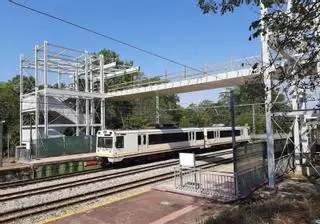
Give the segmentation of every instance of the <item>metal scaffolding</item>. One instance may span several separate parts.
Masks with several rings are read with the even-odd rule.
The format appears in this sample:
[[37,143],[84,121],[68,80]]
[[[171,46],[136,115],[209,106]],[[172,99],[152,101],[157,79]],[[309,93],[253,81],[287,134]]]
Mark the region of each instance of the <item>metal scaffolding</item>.
[[139,67],[135,67],[124,65],[119,65],[115,62],[107,63],[103,55],[98,55],[49,43],[46,41],[41,45],[36,45],[32,54],[26,57],[21,54],[20,61],[20,144],[32,144],[36,140],[50,138],[51,135],[57,135],[63,132],[68,128],[74,131],[76,136],[83,135],[95,135],[98,129],[105,129],[105,91],[107,88],[107,79],[133,73],[139,71]]
[[[310,150],[312,145],[310,141],[310,134],[308,130],[312,129],[310,125],[315,121],[319,122],[319,115],[318,110],[307,108],[307,94],[304,89],[299,88],[297,75],[293,78],[293,83],[283,83],[282,89],[278,93],[278,95],[289,89],[292,93],[292,95],[288,100],[291,104],[293,110],[285,112],[271,112],[273,105],[276,100],[273,101],[271,91],[274,87],[273,82],[277,80],[278,75],[270,56],[272,51],[276,51],[278,50],[273,48],[273,39],[279,38],[269,31],[263,21],[262,25],[265,26],[266,32],[261,36],[262,46],[262,54],[263,74],[266,94],[265,103],[267,143],[268,167],[268,172],[269,186],[274,187],[275,185],[275,177],[278,167],[275,166],[274,155],[273,123],[280,129],[283,128],[272,118],[277,116],[290,117],[293,121],[290,131],[293,135],[293,142],[290,137],[289,133],[287,136],[287,142],[292,141],[294,148],[295,165],[299,167],[309,165],[313,167],[308,158],[310,154]],[[290,51],[282,50],[278,52],[282,59],[278,59],[277,65],[285,67],[286,66],[292,68],[292,74],[295,74],[295,66],[304,59],[302,58],[297,51]],[[286,2],[287,12],[290,17],[292,16],[292,1],[290,0]],[[268,13],[268,9],[261,2],[261,19]],[[313,69],[319,74],[319,61]],[[320,173],[315,169],[315,170],[320,176]],[[306,74],[306,78],[308,78],[308,74]],[[314,93],[310,92],[309,95]]]

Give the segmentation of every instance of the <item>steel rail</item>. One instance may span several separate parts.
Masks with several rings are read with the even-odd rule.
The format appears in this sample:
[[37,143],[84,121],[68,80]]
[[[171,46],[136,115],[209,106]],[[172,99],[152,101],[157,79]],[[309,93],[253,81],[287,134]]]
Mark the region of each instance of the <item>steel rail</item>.
[[[73,187],[81,186],[81,185],[94,183],[111,179],[123,177],[124,176],[136,174],[142,172],[168,167],[179,164],[177,161],[172,161],[168,163],[155,164],[145,167],[141,167],[131,170],[127,170],[109,174],[100,175],[88,178],[77,180],[69,181],[65,183],[61,183],[61,184],[57,186],[53,184],[31,189],[24,190],[0,194],[0,202],[9,201],[9,200],[18,199],[27,196],[32,196],[41,194],[65,189]],[[226,151],[224,152],[220,152],[207,155],[199,156],[196,158],[200,159],[204,159],[224,155],[230,154],[230,151]]]
[[[95,199],[99,197],[102,197],[111,195],[147,185],[162,181],[167,180],[173,177],[174,173],[175,172],[171,171],[159,175],[140,179],[134,181],[130,183],[124,183],[113,186],[106,189],[100,189],[82,194],[69,197],[39,204],[28,206],[30,207],[19,208],[4,212],[0,212],[0,223],[11,221],[28,216],[34,215],[45,212],[80,203]],[[226,158],[218,161],[213,164],[205,164],[198,166],[204,169],[208,169],[209,168],[227,163],[232,162],[232,158]]]

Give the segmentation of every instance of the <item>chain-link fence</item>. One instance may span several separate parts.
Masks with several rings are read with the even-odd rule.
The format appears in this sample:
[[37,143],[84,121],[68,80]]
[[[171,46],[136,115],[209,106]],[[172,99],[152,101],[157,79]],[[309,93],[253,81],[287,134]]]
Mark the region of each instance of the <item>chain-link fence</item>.
[[[235,173],[237,181],[237,185],[238,195],[241,197],[245,197],[257,188],[262,185],[268,182],[268,170],[267,153],[267,149],[266,142],[261,141],[259,142],[251,143],[238,147],[235,154],[235,165],[236,169]],[[274,140],[275,160],[275,176],[277,177],[282,175],[288,172],[294,168],[293,145],[287,143],[284,139]]]
[[32,158],[41,158],[57,156],[70,155],[76,154],[85,153],[95,152],[96,138],[95,136],[64,136],[66,137],[54,138],[44,139],[40,139],[33,144],[32,151]]

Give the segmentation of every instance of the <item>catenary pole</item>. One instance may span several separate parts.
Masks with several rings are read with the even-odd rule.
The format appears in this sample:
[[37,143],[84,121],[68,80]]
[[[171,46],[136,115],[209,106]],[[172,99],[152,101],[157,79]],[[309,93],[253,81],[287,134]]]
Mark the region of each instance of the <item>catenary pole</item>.
[[[263,76],[265,87],[265,106],[266,128],[266,134],[267,148],[268,170],[268,181],[269,187],[275,188],[275,170],[274,149],[273,131],[272,122],[272,115],[271,111],[272,105],[272,97],[271,92],[272,84],[270,72],[270,59],[268,46],[269,36],[267,27],[265,27],[265,23],[262,21],[263,28],[267,31],[263,34],[261,34],[262,48],[262,60]],[[268,13],[268,9],[261,2],[261,19]]]

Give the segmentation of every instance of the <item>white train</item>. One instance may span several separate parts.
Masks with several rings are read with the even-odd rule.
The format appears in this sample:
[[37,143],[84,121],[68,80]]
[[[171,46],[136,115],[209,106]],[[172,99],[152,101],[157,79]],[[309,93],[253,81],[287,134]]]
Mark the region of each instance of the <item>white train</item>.
[[[203,128],[192,128],[170,129],[159,129],[137,130],[123,130],[119,131],[109,130],[101,130],[97,132],[96,151],[97,156],[102,158],[106,162],[108,161],[112,163],[122,161],[123,159],[160,153],[168,152],[174,150],[183,150],[193,148],[209,148],[216,145],[232,144],[232,133],[230,127],[205,127]],[[246,142],[250,140],[250,137],[248,133],[249,127],[236,127],[236,142]]]

